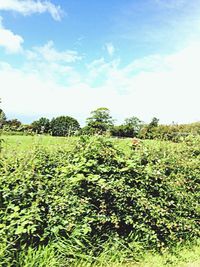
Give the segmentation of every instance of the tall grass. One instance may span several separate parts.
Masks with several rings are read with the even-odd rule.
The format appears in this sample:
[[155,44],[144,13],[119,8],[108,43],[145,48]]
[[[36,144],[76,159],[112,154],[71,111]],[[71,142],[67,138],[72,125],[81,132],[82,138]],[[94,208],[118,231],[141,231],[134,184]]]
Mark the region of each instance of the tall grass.
[[[89,254],[82,254],[77,250],[81,250],[80,244],[76,246],[72,246],[66,240],[56,240],[58,241],[45,246],[41,246],[36,249],[31,247],[22,251],[18,256],[14,266],[19,267],[94,267],[162,267],[166,266],[177,267],[200,267],[200,240],[195,244],[187,244],[183,246],[178,245],[170,251],[165,251],[161,254],[159,254],[154,251],[143,251],[139,250],[132,253],[132,257],[130,257],[130,248],[124,247],[118,242],[111,244],[107,243],[104,248],[101,254],[95,257]],[[73,257],[68,256],[73,251]]]

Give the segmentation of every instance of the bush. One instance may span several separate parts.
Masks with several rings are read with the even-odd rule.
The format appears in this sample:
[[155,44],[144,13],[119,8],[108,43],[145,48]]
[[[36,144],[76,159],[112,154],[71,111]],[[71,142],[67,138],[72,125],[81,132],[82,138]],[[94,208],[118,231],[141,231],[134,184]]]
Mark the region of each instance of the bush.
[[[63,237],[70,242],[79,242],[86,245],[82,249],[86,253],[95,247],[95,253],[101,250],[102,245],[109,240],[118,238],[130,246],[134,247],[136,243],[140,244],[144,247],[158,249],[169,246],[188,239],[193,239],[199,237],[199,183],[200,171],[199,160],[200,150],[199,143],[194,140],[188,140],[189,147],[186,143],[176,147],[169,144],[163,144],[158,142],[156,146],[143,145],[133,150],[130,155],[126,155],[115,147],[112,142],[103,137],[91,138],[82,137],[70,153],[63,150],[51,152],[42,148],[37,148],[25,155],[2,158],[0,164],[1,177],[0,186],[0,201],[1,205],[0,218],[0,243],[5,247],[9,246],[12,261],[18,251],[30,246],[46,245],[57,238]],[[73,257],[68,250],[68,256]]]
[[198,123],[185,124],[175,125],[176,124],[170,125],[159,125],[155,127],[151,128],[148,127],[148,125],[144,126],[141,130],[139,134],[139,137],[143,139],[154,139],[167,140],[175,142],[179,142],[191,135],[198,136],[199,136],[200,132],[200,123],[196,122]]

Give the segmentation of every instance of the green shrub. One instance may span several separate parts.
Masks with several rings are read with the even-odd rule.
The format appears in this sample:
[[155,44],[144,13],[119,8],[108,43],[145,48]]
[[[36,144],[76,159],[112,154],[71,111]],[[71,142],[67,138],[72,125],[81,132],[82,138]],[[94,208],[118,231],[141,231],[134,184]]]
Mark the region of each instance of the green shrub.
[[[9,247],[9,251],[4,249],[4,256],[12,262],[18,252],[30,246],[36,247],[47,244],[58,238],[65,238],[74,248],[78,241],[80,250],[86,254],[93,250],[94,255],[101,252],[103,244],[111,240],[119,239],[133,250],[140,244],[143,248],[150,248],[161,249],[186,240],[199,237],[199,207],[200,149],[199,142],[189,138],[185,143],[175,146],[167,143],[157,142],[154,146],[142,143],[140,147],[133,149],[130,155],[126,155],[120,150],[115,147],[114,143],[105,138],[99,137],[92,138],[82,137],[71,152],[63,150],[50,151],[43,148],[36,148],[28,153],[10,157],[2,157],[0,163],[1,174],[0,179],[0,241],[2,248]],[[70,257],[74,257],[70,251],[64,252]]]

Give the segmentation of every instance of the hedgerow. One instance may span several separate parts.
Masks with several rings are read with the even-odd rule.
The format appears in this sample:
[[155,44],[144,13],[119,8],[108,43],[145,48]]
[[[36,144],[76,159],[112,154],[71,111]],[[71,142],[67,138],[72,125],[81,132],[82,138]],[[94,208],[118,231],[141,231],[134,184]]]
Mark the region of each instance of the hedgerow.
[[[193,139],[176,146],[159,142],[154,146],[149,146],[143,143],[133,148],[130,154],[126,154],[116,147],[114,142],[102,137],[81,137],[74,148],[70,152],[63,149],[52,151],[38,146],[30,152],[11,157],[3,156],[0,162],[0,239],[1,247],[0,262],[8,261],[15,266],[19,252],[30,247],[45,246],[60,238],[70,243],[72,248],[78,243],[80,252],[88,253],[92,251],[96,255],[101,252],[103,244],[118,239],[134,251],[139,244],[144,248],[148,249],[153,248],[159,250],[187,240],[193,240],[199,237],[200,231],[199,217],[200,213],[199,207],[200,147],[199,143]],[[67,258],[73,258],[73,253],[69,250],[65,252]]]

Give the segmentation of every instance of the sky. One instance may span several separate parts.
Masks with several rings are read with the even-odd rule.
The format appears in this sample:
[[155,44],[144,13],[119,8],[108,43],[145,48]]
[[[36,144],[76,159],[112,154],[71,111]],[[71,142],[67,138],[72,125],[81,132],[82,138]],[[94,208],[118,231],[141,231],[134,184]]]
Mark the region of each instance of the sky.
[[200,0],[104,0],[98,1],[86,0],[0,0],[0,89],[1,107],[9,119],[18,118],[25,124],[44,116],[50,118],[62,115],[75,117],[83,125],[90,112],[100,107],[107,107],[118,125],[126,118],[136,116],[145,122],[149,122],[154,117],[160,118],[160,123],[186,123],[200,121]]

